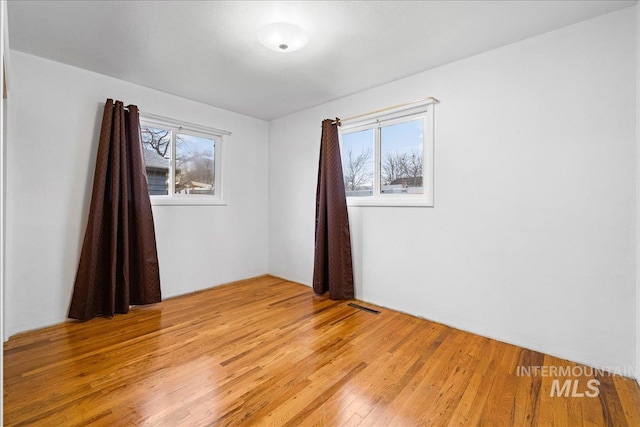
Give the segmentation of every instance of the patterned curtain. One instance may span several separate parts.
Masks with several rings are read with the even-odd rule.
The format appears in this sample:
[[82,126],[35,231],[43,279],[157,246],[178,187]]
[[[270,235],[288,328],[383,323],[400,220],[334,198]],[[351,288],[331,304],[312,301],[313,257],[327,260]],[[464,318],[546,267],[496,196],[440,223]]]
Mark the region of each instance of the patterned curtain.
[[112,316],[116,313],[128,313],[130,305],[149,304],[161,301],[158,260],[153,220],[141,144],[138,107],[131,105],[125,108],[122,102],[108,99],[105,105],[97,156],[89,215],[69,313],[70,318],[85,320],[98,316]]
[[316,201],[315,245],[313,287],[315,293],[320,294],[328,292],[331,299],[350,299],[354,297],[354,290],[350,233],[338,134],[338,123],[329,119],[322,121],[322,131]]

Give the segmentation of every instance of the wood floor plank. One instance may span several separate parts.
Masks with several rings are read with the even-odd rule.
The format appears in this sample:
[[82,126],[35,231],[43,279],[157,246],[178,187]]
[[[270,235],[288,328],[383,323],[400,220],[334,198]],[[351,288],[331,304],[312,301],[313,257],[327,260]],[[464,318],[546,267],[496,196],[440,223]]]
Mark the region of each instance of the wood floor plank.
[[[262,276],[171,299],[150,306],[133,308],[129,314],[80,323],[75,321],[11,337],[4,347],[4,425],[120,426],[145,425],[165,426],[286,425],[294,426],[433,425],[465,426],[640,425],[640,389],[635,381],[603,372],[575,377],[570,370],[562,375],[536,372],[522,375],[520,367],[582,367],[573,363],[365,303],[381,313],[373,314],[313,293],[308,287],[270,276]],[[555,381],[578,381],[581,392],[590,378],[600,381],[598,397],[552,396]]]
[[627,421],[630,426],[640,426],[640,386],[636,381],[619,376],[612,377],[613,378],[617,393],[621,401],[622,405]]

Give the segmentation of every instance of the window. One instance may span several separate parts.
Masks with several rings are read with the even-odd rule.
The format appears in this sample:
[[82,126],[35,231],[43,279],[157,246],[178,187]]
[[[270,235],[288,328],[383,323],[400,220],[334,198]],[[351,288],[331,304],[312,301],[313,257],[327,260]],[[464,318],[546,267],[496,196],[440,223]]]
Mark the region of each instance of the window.
[[433,103],[429,101],[409,108],[391,110],[383,114],[371,115],[354,122],[342,125],[340,131],[341,152],[345,190],[349,205],[372,206],[433,206]]
[[153,204],[176,204],[180,205],[201,204],[224,204],[222,197],[222,148],[223,134],[230,133],[195,125],[170,120],[142,116],[141,121],[141,137],[149,191]]

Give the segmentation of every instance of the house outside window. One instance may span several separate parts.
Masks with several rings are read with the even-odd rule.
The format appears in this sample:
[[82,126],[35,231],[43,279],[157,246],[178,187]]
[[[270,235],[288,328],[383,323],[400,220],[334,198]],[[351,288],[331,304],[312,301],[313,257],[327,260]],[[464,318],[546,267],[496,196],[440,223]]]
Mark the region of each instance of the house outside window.
[[143,152],[146,169],[148,184],[148,189],[151,196],[168,194],[168,188],[170,165],[170,160],[163,157],[154,150],[152,150],[143,145]]

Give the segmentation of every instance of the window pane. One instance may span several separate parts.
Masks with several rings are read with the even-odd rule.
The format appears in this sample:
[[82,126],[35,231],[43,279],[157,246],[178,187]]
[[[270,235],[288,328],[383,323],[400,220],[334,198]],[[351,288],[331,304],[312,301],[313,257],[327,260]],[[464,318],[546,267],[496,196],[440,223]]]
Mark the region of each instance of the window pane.
[[214,139],[205,138],[182,134],[176,134],[176,150],[175,194],[184,194],[215,195],[215,143]]
[[381,132],[381,157],[380,161],[381,173],[381,192],[385,194],[423,194],[423,120],[419,119],[403,123],[382,127]]
[[171,131],[142,125],[141,128],[141,134],[144,158],[148,182],[149,195],[168,195],[169,174],[170,164],[170,149]]
[[373,196],[373,154],[374,132],[372,128],[364,131],[355,132],[342,135],[342,152],[341,154],[346,196],[351,197]]

